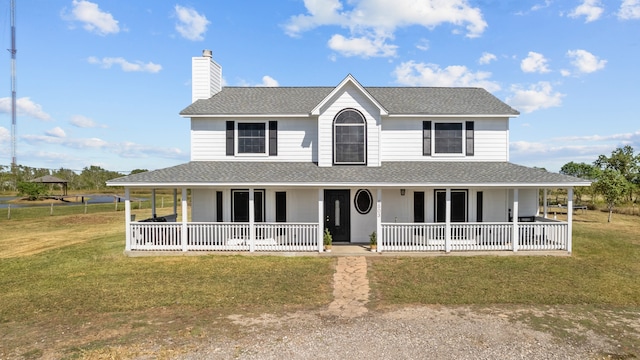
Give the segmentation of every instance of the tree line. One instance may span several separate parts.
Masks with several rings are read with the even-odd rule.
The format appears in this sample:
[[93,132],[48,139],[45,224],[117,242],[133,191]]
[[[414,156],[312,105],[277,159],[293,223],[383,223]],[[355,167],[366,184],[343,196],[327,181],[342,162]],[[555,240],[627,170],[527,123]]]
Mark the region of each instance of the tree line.
[[[67,190],[86,190],[91,191],[98,190],[102,190],[106,188],[106,181],[123,176],[120,172],[106,170],[99,166],[91,166],[83,168],[81,172],[63,168],[56,170],[18,165],[12,168],[10,165],[0,165],[0,191],[19,191],[25,187],[30,187],[30,181],[47,175],[56,177],[67,181]],[[137,169],[130,172],[133,173],[148,171],[143,169]]]
[[597,195],[602,196],[609,211],[609,223],[611,220],[611,216],[614,206],[624,202],[634,204],[639,202],[640,188],[640,154],[635,154],[634,149],[628,145],[623,147],[614,149],[610,156],[600,155],[592,164],[570,162],[562,166],[560,173],[574,176],[592,181],[591,187],[577,187],[574,191],[578,202],[581,202],[584,195],[589,195],[592,202],[595,202]]

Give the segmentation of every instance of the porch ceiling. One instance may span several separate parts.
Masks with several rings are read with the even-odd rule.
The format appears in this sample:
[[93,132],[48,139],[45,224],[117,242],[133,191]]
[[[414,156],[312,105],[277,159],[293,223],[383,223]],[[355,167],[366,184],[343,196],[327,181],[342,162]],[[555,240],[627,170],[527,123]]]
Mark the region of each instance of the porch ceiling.
[[384,162],[381,167],[347,166],[319,167],[316,163],[300,162],[190,162],[172,167],[136,174],[114,179],[106,183],[110,186],[147,187],[187,187],[252,185],[261,186],[302,186],[306,187],[365,186],[385,187],[438,186],[454,187],[458,186],[511,187],[558,187],[589,186],[590,182],[577,178],[505,162]]

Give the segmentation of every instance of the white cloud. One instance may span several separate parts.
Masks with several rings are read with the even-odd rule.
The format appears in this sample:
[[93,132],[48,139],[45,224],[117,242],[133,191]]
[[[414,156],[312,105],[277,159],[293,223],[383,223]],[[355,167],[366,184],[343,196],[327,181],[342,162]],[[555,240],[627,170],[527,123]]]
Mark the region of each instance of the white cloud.
[[204,40],[204,33],[206,33],[208,25],[210,24],[205,15],[200,14],[195,10],[191,8],[175,5],[175,13],[178,19],[178,22],[175,27],[179,34],[186,39],[193,41],[200,41]]
[[66,137],[66,133],[65,132],[62,128],[58,127],[55,127],[55,128],[45,131],[45,134],[49,136],[54,137],[62,138]]
[[10,132],[9,130],[5,128],[0,126],[0,143],[9,142],[11,137]]
[[172,148],[151,146],[129,142],[121,142],[119,143],[115,143],[108,146],[111,152],[115,153],[124,158],[144,158],[157,157],[173,159],[184,158],[184,153],[178,148]]
[[484,52],[478,61],[481,64],[488,64],[492,61],[498,60],[497,59],[496,55],[492,54],[493,53]]
[[74,126],[81,128],[106,128],[107,126],[105,125],[96,123],[95,121],[87,117],[80,115],[76,115],[72,116],[69,122]]
[[541,166],[553,171],[557,171],[565,164],[571,161],[580,162],[591,163],[597,159],[600,154],[605,154],[609,153],[615,149],[625,145],[629,145],[635,148],[640,144],[640,130],[634,132],[603,135],[572,136],[551,138],[535,141],[512,141],[510,144],[510,149],[512,161],[525,164],[532,166]]
[[570,50],[567,52],[567,56],[574,59],[571,62],[579,73],[591,73],[600,70],[604,68],[607,62],[607,60],[598,59],[598,57],[585,50],[578,49],[576,50]]
[[591,22],[599,19],[604,11],[600,0],[584,0],[583,3],[571,11],[568,15],[569,17],[576,18],[583,16],[585,17],[585,22]]
[[617,14],[619,19],[624,20],[640,19],[640,0],[623,0],[618,13]]
[[113,57],[108,57],[100,59],[92,56],[86,60],[91,64],[96,64],[101,66],[104,68],[110,68],[114,65],[119,65],[123,71],[128,72],[143,72],[156,73],[162,70],[162,66],[151,62],[146,63],[146,64],[141,61],[136,61],[134,64],[121,57],[111,58]]
[[391,45],[385,43],[385,38],[354,37],[348,39],[339,34],[337,34],[332,36],[328,43],[329,48],[347,57],[354,56],[360,56],[364,58],[373,57],[388,57],[396,55],[397,46]]
[[[45,121],[51,120],[51,116],[42,110],[41,105],[35,103],[28,97],[24,97],[16,99],[16,110],[18,115],[31,117],[37,119]],[[4,113],[11,114],[11,98],[7,97],[3,98],[0,98],[0,113]]]
[[547,8],[551,5],[551,0],[544,0],[546,1],[542,4],[535,4],[535,5],[531,7],[531,11],[537,11],[542,9]]
[[435,64],[417,63],[413,61],[409,61],[401,64],[395,68],[394,73],[397,82],[404,85],[413,86],[438,86],[453,87],[457,86],[468,87],[481,87],[491,92],[500,90],[498,83],[489,80],[491,73],[479,71],[473,72],[464,66],[449,66],[443,69]]
[[427,39],[420,39],[420,40],[416,46],[416,48],[420,50],[425,51],[429,50],[430,46],[429,40]]
[[527,57],[521,61],[521,68],[523,72],[532,73],[532,72],[541,73],[546,73],[550,72],[547,65],[548,60],[541,54],[536,52],[529,52]]
[[102,11],[97,4],[84,0],[73,0],[71,14],[65,15],[63,17],[73,21],[78,21],[84,23],[83,28],[88,31],[104,36],[110,34],[114,34],[119,32],[120,28],[117,22],[110,13]]
[[553,107],[557,107],[561,105],[562,99],[565,95],[558,92],[554,92],[550,83],[542,81],[536,84],[530,85],[529,88],[523,88],[517,85],[513,85],[511,88],[512,95],[505,100],[511,106],[525,113],[529,113],[538,110]]
[[278,81],[271,77],[267,75],[264,75],[262,79],[262,84],[261,84],[257,86],[272,87],[278,87],[279,85]]
[[27,134],[20,137],[25,141],[33,145],[46,144],[51,144],[60,145],[71,148],[83,150],[84,149],[91,149],[104,148],[109,144],[105,141],[98,138],[73,138],[54,136],[48,134],[46,135],[37,135]]
[[[341,52],[348,56],[358,55],[367,57],[376,56],[395,56],[397,45],[387,44],[388,40],[393,39],[395,30],[400,27],[419,26],[431,29],[443,24],[449,24],[466,29],[466,36],[470,38],[479,37],[484,31],[487,26],[480,9],[470,6],[467,0],[452,0],[448,1],[434,0],[417,1],[413,0],[398,0],[394,1],[368,0],[304,0],[308,14],[293,15],[284,26],[285,33],[293,37],[300,36],[303,32],[322,26],[336,26],[348,29],[349,36],[337,34],[333,35],[329,43],[333,50]],[[351,45],[357,46],[359,50],[350,49]]]

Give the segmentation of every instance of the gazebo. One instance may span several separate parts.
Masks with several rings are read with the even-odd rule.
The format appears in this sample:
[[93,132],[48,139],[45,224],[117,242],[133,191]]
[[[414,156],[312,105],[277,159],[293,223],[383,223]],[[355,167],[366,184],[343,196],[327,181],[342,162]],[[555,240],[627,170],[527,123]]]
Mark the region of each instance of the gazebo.
[[52,184],[61,184],[63,192],[62,196],[64,196],[68,195],[67,192],[67,185],[68,181],[49,175],[48,175],[40,177],[31,180],[29,181],[33,183]]

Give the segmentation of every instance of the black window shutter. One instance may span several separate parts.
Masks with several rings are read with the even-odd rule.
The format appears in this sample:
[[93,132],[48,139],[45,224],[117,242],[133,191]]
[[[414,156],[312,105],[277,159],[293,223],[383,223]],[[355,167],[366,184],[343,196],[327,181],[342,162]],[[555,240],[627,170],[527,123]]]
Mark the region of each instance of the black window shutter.
[[227,121],[226,124],[226,155],[231,156],[235,155],[234,154],[234,121]]
[[223,192],[221,191],[217,191],[216,194],[216,221],[219,222],[223,222]]
[[286,222],[286,192],[276,192],[275,194],[276,206],[276,222]]
[[466,155],[469,156],[474,156],[474,122],[472,121],[467,121],[466,124]]
[[278,136],[277,135],[277,121],[269,121],[269,155],[272,156],[277,156],[277,151],[278,147],[277,140]]
[[426,156],[430,156],[431,154],[431,121],[423,121],[423,155]]
[[414,192],[414,222],[417,223],[424,223],[425,221],[424,201],[425,193],[423,192]]
[[482,190],[477,192],[476,211],[476,222],[483,222],[483,194]]

